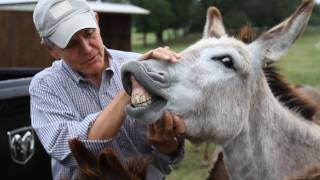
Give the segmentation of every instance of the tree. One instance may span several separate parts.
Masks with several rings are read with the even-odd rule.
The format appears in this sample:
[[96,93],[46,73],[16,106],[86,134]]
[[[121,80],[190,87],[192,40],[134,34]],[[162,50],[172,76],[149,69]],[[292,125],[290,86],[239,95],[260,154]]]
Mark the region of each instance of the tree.
[[145,34],[148,32],[154,32],[158,43],[162,43],[163,41],[163,32],[165,29],[169,27],[170,23],[174,18],[173,12],[171,10],[171,6],[168,0],[132,0],[131,2],[146,9],[150,10],[150,15],[144,16],[137,16],[135,19],[135,24],[138,31],[141,32]]
[[253,23],[254,26],[259,27],[269,27],[274,25],[280,22],[284,19],[288,17],[297,7],[300,4],[301,0],[270,0],[266,1],[256,0],[244,0],[242,6],[246,13],[247,11],[248,16]]
[[311,26],[312,25],[320,26],[320,4],[317,4],[314,9],[313,14],[311,17],[310,22]]
[[301,0],[269,0],[267,1],[255,0],[199,0],[199,4],[197,8],[193,12],[193,18],[195,23],[191,24],[194,26],[193,29],[202,29],[203,24],[204,22],[206,10],[210,6],[214,6],[218,7],[222,14],[224,18],[224,22],[228,30],[229,29],[239,29],[242,25],[246,24],[250,24],[255,27],[262,28],[269,27],[274,25],[280,22],[291,14],[296,8],[300,4]]
[[196,0],[172,0],[170,1],[171,7],[171,11],[173,12],[174,18],[171,22],[170,20],[170,27],[174,29],[175,29],[175,37],[177,37],[177,33],[176,33],[178,29],[183,29],[185,33],[188,30],[190,26],[191,11],[189,10],[193,8],[193,6],[192,6]]

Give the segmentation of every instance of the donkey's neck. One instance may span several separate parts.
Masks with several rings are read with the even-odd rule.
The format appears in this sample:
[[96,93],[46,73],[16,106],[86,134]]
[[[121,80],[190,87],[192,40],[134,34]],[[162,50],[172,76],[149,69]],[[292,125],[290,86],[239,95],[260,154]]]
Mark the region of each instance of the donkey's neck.
[[224,151],[226,164],[232,179],[257,179],[264,177],[267,179],[281,179],[297,170],[301,170],[304,166],[312,163],[319,162],[320,158],[320,127],[313,123],[302,119],[281,105],[278,101],[272,94],[265,81],[260,81],[256,92],[252,98],[249,118],[241,133],[229,143],[224,146]]

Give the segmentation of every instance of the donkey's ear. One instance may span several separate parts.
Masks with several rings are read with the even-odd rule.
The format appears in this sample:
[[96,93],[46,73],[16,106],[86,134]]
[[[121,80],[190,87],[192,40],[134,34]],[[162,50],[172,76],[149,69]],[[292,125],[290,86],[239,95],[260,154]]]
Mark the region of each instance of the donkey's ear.
[[118,156],[113,150],[109,148],[105,148],[99,155],[99,168],[102,178],[100,179],[111,180],[116,180],[120,179],[123,180],[127,180],[134,179],[130,177],[132,176],[125,166],[122,165]]
[[75,139],[72,139],[68,142],[69,144],[70,149],[79,166],[81,175],[83,178],[84,179],[98,179],[99,177],[99,173],[97,170],[97,159],[94,154],[87,149],[83,143],[79,140],[74,138]]
[[226,34],[225,27],[224,29],[223,19],[220,12],[217,8],[212,6],[213,7],[209,7],[207,11],[207,15],[206,24],[205,23],[203,38],[207,38],[212,37],[220,38],[222,36]]
[[289,18],[278,25],[274,27],[259,37],[257,40],[250,44],[250,48],[254,48],[254,52],[259,52],[259,54],[254,54],[260,57],[257,59],[267,59],[275,61],[281,57],[293,44],[303,32],[306,27],[314,6],[314,0],[304,0],[301,4],[293,14]]

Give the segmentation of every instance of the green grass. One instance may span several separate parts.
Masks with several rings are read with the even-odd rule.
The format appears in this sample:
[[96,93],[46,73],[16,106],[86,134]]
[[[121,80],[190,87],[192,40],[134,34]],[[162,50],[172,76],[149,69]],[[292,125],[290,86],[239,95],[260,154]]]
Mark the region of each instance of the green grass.
[[[304,34],[288,52],[280,59],[279,63],[282,74],[286,76],[291,83],[300,84],[307,84],[315,87],[320,90],[320,29],[308,29]],[[206,178],[208,174],[209,167],[201,167],[201,162],[203,155],[204,144],[201,145],[200,152],[195,153],[191,144],[187,140],[186,147],[185,158],[176,166],[171,174],[166,178],[169,180],[202,180]],[[193,36],[189,36],[185,38],[181,38],[174,41],[170,41],[164,45],[169,45],[173,50],[178,52],[185,48],[189,45],[193,43],[201,37],[201,35],[197,35]],[[133,46],[133,51],[142,53],[153,48],[161,46],[154,43],[147,47],[142,47],[136,40]],[[214,150],[214,145],[210,145],[210,154],[211,156]],[[151,38],[150,42],[152,42],[152,36],[150,33],[147,38]],[[133,35],[136,36],[137,34]]]
[[[201,144],[199,147],[199,151],[197,153],[195,150],[195,145],[193,145],[188,141],[186,141],[186,147],[185,156],[183,160],[176,166],[174,168],[170,175],[165,179],[170,180],[202,180],[206,179],[209,170],[211,165],[205,167],[200,164],[203,159],[205,144]],[[209,161],[210,159],[211,161],[215,146],[214,144],[210,144],[209,149]]]
[[309,29],[296,43],[288,52],[285,56],[280,59],[279,63],[283,74],[286,75],[289,81],[296,84],[307,84],[315,87],[320,89],[320,29]]

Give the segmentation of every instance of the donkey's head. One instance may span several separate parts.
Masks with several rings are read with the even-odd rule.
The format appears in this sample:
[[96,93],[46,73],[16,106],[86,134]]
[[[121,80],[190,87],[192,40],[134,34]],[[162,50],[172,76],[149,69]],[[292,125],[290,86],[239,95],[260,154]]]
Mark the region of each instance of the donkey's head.
[[182,57],[178,63],[174,64],[162,61],[152,60],[127,63],[122,68],[122,75],[124,87],[128,93],[132,95],[132,103],[127,107],[127,111],[130,116],[147,123],[152,123],[159,119],[164,111],[170,111],[181,116],[186,120],[187,126],[187,134],[192,137],[198,139],[213,139],[217,143],[223,144],[238,134],[247,122],[253,103],[253,99],[264,94],[259,94],[261,88],[269,91],[264,75],[261,68],[269,61],[275,61],[286,52],[304,30],[310,16],[314,3],[312,0],[305,0],[292,15],[285,21],[266,32],[250,44],[246,44],[241,41],[227,35],[224,27],[222,18],[219,10],[214,7],[208,8],[207,17],[203,38],[180,53]]

